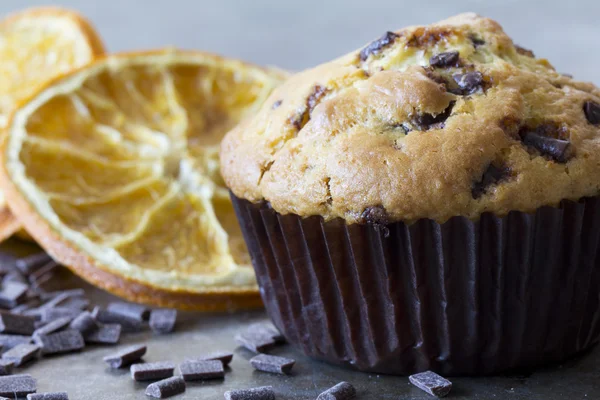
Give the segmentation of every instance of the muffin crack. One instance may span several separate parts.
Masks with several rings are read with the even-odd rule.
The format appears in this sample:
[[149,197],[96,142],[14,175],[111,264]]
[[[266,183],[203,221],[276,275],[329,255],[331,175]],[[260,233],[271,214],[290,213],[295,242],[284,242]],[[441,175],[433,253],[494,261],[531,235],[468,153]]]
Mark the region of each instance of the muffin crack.
[[298,132],[310,121],[311,114],[315,107],[316,107],[329,91],[327,87],[320,85],[315,85],[310,95],[308,96],[302,109],[300,112],[292,116],[289,120],[290,124],[294,126]]

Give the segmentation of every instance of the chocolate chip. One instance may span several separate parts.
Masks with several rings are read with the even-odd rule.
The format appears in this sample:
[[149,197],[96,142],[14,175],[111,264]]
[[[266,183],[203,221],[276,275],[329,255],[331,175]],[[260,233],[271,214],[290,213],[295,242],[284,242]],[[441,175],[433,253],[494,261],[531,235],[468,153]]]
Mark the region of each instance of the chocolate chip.
[[280,100],[275,101],[272,106],[271,108],[274,110],[275,109],[279,108],[281,105],[283,101],[283,100],[280,99]]
[[183,378],[179,376],[168,378],[148,385],[148,386],[145,392],[146,396],[157,398],[165,398],[169,397],[185,392],[186,388],[185,382]]
[[147,320],[150,314],[149,308],[143,305],[131,303],[121,302],[111,302],[106,309],[109,312],[122,315],[141,321]]
[[348,400],[354,398],[356,395],[356,391],[354,387],[350,383],[346,382],[341,382],[329,389],[321,393],[317,398],[317,400]]
[[7,281],[2,283],[0,290],[0,307],[12,309],[22,302],[25,298],[27,292],[29,288],[29,285],[19,282],[11,281]]
[[452,383],[448,380],[437,374],[431,371],[427,371],[409,376],[409,379],[411,383],[420,389],[431,395],[438,397],[443,397],[447,395],[450,391],[452,387]]
[[542,155],[547,156],[559,163],[566,163],[573,155],[572,147],[569,141],[543,136],[533,132],[527,132],[523,137],[523,143],[527,146],[538,150]]
[[132,379],[139,381],[154,380],[167,378],[173,376],[174,368],[174,364],[170,362],[156,362],[152,363],[145,363],[133,364],[130,369]]
[[[229,352],[221,351],[218,351],[210,353],[201,356],[196,359],[197,360],[202,361],[213,360],[217,360],[221,361],[224,366],[226,366],[231,362],[233,357],[233,353]],[[195,360],[190,360],[193,361]]]
[[147,346],[138,344],[126,347],[113,354],[104,357],[103,361],[107,362],[112,369],[121,368],[129,365],[141,359],[141,357],[145,354],[147,350]]
[[399,35],[393,32],[387,31],[383,36],[376,40],[371,43],[361,50],[360,55],[360,61],[366,61],[371,54],[376,54],[380,53],[382,49],[393,44],[394,41],[400,37]]
[[422,131],[426,131],[432,129],[442,129],[444,126],[446,121],[451,114],[456,101],[451,101],[448,106],[444,111],[439,114],[435,115],[426,113],[417,113],[413,117],[411,121],[416,128]]
[[535,57],[534,53],[530,50],[522,47],[516,44],[514,45],[518,54],[527,56],[533,58]]
[[217,360],[213,360],[209,361],[184,361],[179,367],[181,375],[185,381],[207,380],[214,379],[220,379],[224,378],[224,367],[222,362]]
[[31,317],[22,315],[8,313],[4,312],[0,312],[0,332],[5,333],[10,333],[26,335],[31,335],[35,330],[35,319]]
[[150,318],[149,325],[152,331],[156,333],[163,334],[169,333],[173,331],[176,322],[177,316],[177,310],[171,309],[156,309],[151,312]]
[[6,361],[11,362],[17,367],[21,366],[27,362],[32,360],[37,357],[39,353],[40,347],[34,344],[27,343],[18,345],[9,350],[2,355],[2,359]]
[[77,330],[83,334],[94,330],[98,328],[98,324],[92,316],[90,312],[84,311],[79,314],[70,324],[70,328]]
[[69,325],[72,320],[72,317],[62,317],[54,320],[40,327],[35,330],[32,336],[45,335],[49,335],[47,334],[53,333],[62,329]]
[[592,101],[588,101],[584,103],[583,111],[585,115],[588,122],[594,125],[600,125],[600,104]]
[[84,339],[86,343],[99,344],[115,344],[119,342],[121,333],[121,325],[117,324],[102,324],[93,330],[84,334]]
[[260,371],[286,375],[290,373],[295,363],[295,360],[282,357],[275,356],[263,354],[260,354],[250,359],[250,363],[255,369]]
[[68,330],[62,331],[46,335],[38,335],[34,337],[35,343],[40,346],[43,355],[59,354],[77,351],[83,349],[85,345],[84,340],[80,332],[76,330],[70,329]]
[[484,40],[473,35],[472,34],[469,38],[475,48],[476,48],[485,44],[486,43],[485,40]]
[[67,392],[50,392],[46,393],[42,393],[28,394],[27,396],[27,400],[68,400],[68,396]]
[[12,398],[20,397],[24,397],[29,394],[37,392],[37,385],[35,380],[30,374],[21,374],[19,375],[4,376],[0,377],[0,396],[4,396]]
[[485,171],[482,176],[481,180],[473,184],[471,191],[472,197],[475,199],[477,199],[483,195],[490,186],[494,185],[508,177],[510,174],[510,168],[503,166],[499,168],[492,164],[490,164]]
[[460,89],[456,94],[465,95],[471,94],[475,92],[480,89],[483,83],[483,76],[480,72],[476,71],[472,71],[462,74],[456,74],[452,76],[454,80],[457,84]]
[[430,58],[430,65],[436,67],[444,67],[457,66],[459,59],[459,51],[452,51],[440,53],[435,55]]
[[275,394],[272,386],[265,386],[256,388],[237,390],[233,390],[225,392],[224,396],[226,400],[275,400]]

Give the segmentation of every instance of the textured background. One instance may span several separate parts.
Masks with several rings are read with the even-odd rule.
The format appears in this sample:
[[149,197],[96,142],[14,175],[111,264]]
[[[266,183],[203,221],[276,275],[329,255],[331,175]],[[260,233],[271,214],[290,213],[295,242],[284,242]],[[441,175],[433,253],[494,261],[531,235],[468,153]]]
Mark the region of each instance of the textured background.
[[263,64],[272,64],[295,70],[305,68],[343,54],[361,46],[385,32],[413,24],[427,24],[461,12],[472,11],[498,20],[518,44],[534,50],[537,56],[548,58],[559,71],[572,73],[576,78],[600,83],[600,22],[600,0],[501,0],[497,1],[483,0],[336,0],[271,1],[263,0],[79,0],[46,1],[0,0],[0,13],[4,14],[27,6],[53,4],[75,8],[87,15],[96,25],[111,51],[118,51],[169,46],[206,50]]

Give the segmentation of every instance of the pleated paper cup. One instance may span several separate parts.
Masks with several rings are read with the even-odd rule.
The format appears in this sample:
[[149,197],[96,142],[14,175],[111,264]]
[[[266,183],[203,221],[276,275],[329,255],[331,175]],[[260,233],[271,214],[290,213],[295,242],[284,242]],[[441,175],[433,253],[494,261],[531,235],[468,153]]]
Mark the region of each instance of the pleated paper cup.
[[404,375],[431,369],[444,375],[480,375],[538,366],[563,360],[587,349],[598,341],[600,333],[600,197],[586,198],[578,202],[564,201],[557,207],[542,207],[533,213],[513,212],[504,217],[484,213],[477,222],[457,216],[442,224],[424,218],[410,225],[400,222],[383,226],[347,224],[342,219],[324,222],[322,218],[278,214],[265,203],[256,204],[231,196],[253,261],[265,306],[273,321],[289,341],[311,357],[369,372]]

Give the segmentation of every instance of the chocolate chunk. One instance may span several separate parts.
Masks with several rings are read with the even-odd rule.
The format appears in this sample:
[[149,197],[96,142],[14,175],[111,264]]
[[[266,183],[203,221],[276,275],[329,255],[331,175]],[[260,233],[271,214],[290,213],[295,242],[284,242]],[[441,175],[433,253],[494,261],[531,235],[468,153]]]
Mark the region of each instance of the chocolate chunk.
[[46,393],[41,393],[31,394],[27,395],[27,400],[68,400],[68,396],[67,392],[50,392]]
[[84,339],[86,343],[99,344],[115,344],[119,342],[121,333],[121,325],[117,324],[102,324],[93,330],[84,334]]
[[108,324],[112,323],[121,325],[123,332],[137,332],[141,331],[143,326],[142,321],[132,317],[121,314],[116,313],[106,310],[99,309],[95,309],[92,314],[98,322]]
[[37,282],[45,280],[47,276],[48,278],[52,276],[59,265],[54,261],[52,260],[42,265],[39,269],[38,269],[31,273],[28,277],[29,281],[33,283],[33,282]]
[[92,316],[90,312],[84,311],[79,314],[70,324],[70,329],[74,329],[77,330],[83,334],[94,330],[98,328],[98,324]]
[[0,312],[0,332],[5,333],[12,333],[26,335],[31,335],[35,330],[35,319],[31,317],[22,315],[8,313],[6,312]]
[[245,331],[240,333],[235,336],[235,340],[241,345],[253,352],[261,353],[273,347],[277,342],[281,342],[285,340],[276,328],[272,324],[264,323],[257,323],[249,326]]
[[31,338],[28,336],[17,335],[5,334],[0,334],[0,344],[4,350],[11,349],[16,346],[25,343],[31,343]]
[[224,378],[224,367],[222,362],[217,360],[210,361],[184,361],[179,367],[181,375],[185,381],[205,380],[214,379],[219,379]]
[[451,101],[444,111],[439,114],[435,115],[426,113],[418,113],[412,118],[412,122],[416,128],[422,131],[427,131],[431,129],[440,129],[444,128],[445,122],[450,116],[456,101]]
[[121,302],[112,302],[107,306],[107,311],[117,314],[119,314],[141,321],[147,320],[150,314],[149,308],[143,305],[131,303]]
[[5,308],[12,309],[25,300],[26,294],[29,288],[29,285],[20,282],[12,281],[7,281],[2,283],[0,290],[0,307]]
[[600,104],[597,103],[592,101],[588,101],[584,103],[584,113],[588,122],[594,125],[600,125]]
[[409,376],[409,379],[411,383],[420,389],[431,395],[439,397],[443,397],[447,395],[450,391],[452,387],[452,383],[450,381],[431,371],[427,371]]
[[57,307],[45,308],[43,307],[41,311],[41,320],[45,322],[50,322],[57,319],[61,318],[68,317],[72,319],[76,318],[81,312],[81,310],[75,308]]
[[451,51],[447,52],[440,53],[435,55],[430,58],[430,65],[436,67],[444,67],[457,66],[459,59],[459,51]]
[[273,373],[280,374],[289,374],[295,363],[295,360],[282,357],[274,356],[264,354],[260,354],[250,359],[250,363],[255,369],[260,371]]
[[473,35],[472,34],[469,38],[475,48],[476,48],[485,44],[486,43],[485,40],[484,40]]
[[15,270],[7,274],[3,277],[2,282],[3,284],[9,282],[18,282],[26,285],[30,285],[29,284],[27,280],[19,271]]
[[354,398],[356,395],[356,391],[354,387],[350,383],[346,382],[340,382],[331,388],[321,393],[317,398],[317,400],[345,400]]
[[33,273],[40,268],[53,260],[46,252],[42,252],[35,254],[16,260],[15,266],[20,270],[23,275],[29,275]]
[[0,359],[0,375],[4,376],[5,375],[11,375],[13,371],[14,363],[14,362],[7,360],[2,359],[1,361]]
[[[221,361],[224,366],[226,366],[231,362],[233,357],[233,352],[217,351],[215,352],[209,353],[201,356],[196,359],[196,360],[200,361],[204,361],[217,360]],[[196,361],[194,360],[189,360],[192,361]]]
[[46,335],[38,335],[34,337],[34,342],[40,346],[43,355],[47,355],[65,353],[77,351],[83,349],[85,345],[83,337],[79,331],[72,329],[66,330]]
[[121,368],[129,365],[141,359],[141,357],[145,354],[147,350],[147,346],[138,344],[126,347],[113,354],[104,357],[103,361],[107,362],[112,369]]
[[237,390],[233,390],[225,392],[224,396],[226,400],[275,400],[275,394],[272,386],[265,386],[256,388]]
[[164,334],[172,332],[174,328],[176,322],[177,316],[177,311],[173,309],[157,309],[151,311],[149,325],[152,331],[156,333]]
[[64,299],[75,297],[84,297],[85,293],[84,289],[77,288],[77,289],[60,290],[60,291],[45,292],[40,294],[40,298],[42,301],[46,301],[60,297]]
[[274,102],[271,108],[274,110],[275,109],[279,108],[281,105],[283,101],[284,100],[278,100]]
[[371,43],[361,50],[360,55],[360,61],[366,61],[371,54],[379,54],[383,48],[390,46],[393,42],[401,36],[393,32],[387,31],[383,36],[376,40]]
[[453,75],[453,78],[461,90],[456,91],[450,91],[455,94],[466,95],[471,94],[475,92],[481,88],[483,83],[483,76],[480,72],[476,71],[473,71],[462,74],[457,74]]
[[515,44],[515,48],[518,54],[527,56],[533,58],[535,57],[534,53],[531,50],[527,49]]
[[32,336],[45,335],[49,335],[47,334],[53,333],[62,329],[69,325],[73,318],[67,317],[62,317],[54,320],[40,327],[35,330]]
[[523,143],[527,146],[538,150],[542,155],[547,156],[559,163],[566,163],[573,155],[572,147],[569,141],[547,137],[538,134],[533,132],[527,132],[523,137]]
[[6,361],[11,362],[18,367],[36,358],[39,353],[40,347],[34,344],[21,344],[14,347],[6,352],[2,355],[2,359]]
[[491,163],[487,168],[483,175],[481,180],[474,183],[471,190],[472,196],[475,199],[481,197],[488,187],[496,184],[501,181],[510,176],[510,170],[507,166],[497,167]]
[[150,397],[159,398],[165,398],[169,397],[185,392],[186,387],[185,382],[183,378],[179,376],[175,376],[150,384],[147,388],[145,394]]
[[30,374],[21,374],[19,375],[4,376],[0,377],[0,396],[5,396],[10,398],[23,397],[31,393],[35,393],[37,390],[37,385],[35,380]]
[[133,364],[130,368],[131,375],[133,380],[139,381],[154,380],[167,378],[173,376],[174,366],[173,362],[156,362],[152,363],[145,363]]
[[60,303],[60,307],[65,308],[69,308],[79,310],[84,310],[88,308],[90,304],[90,301],[86,299],[78,297],[71,297]]

